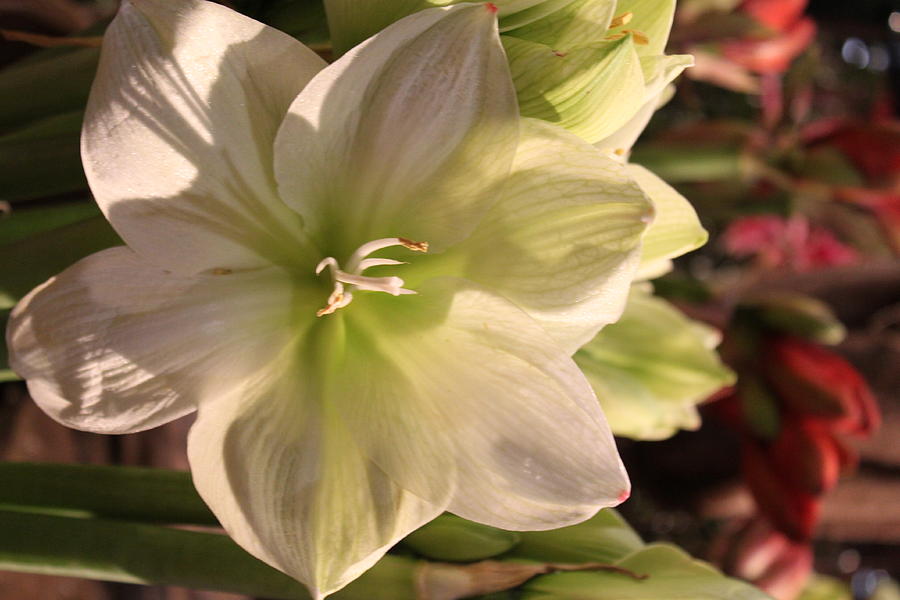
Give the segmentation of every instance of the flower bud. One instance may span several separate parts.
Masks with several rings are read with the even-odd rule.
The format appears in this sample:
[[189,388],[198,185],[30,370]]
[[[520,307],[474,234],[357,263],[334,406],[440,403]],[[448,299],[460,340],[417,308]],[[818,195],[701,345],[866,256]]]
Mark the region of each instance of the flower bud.
[[805,541],[810,539],[818,521],[821,509],[821,502],[817,496],[786,481],[777,473],[771,457],[764,446],[750,437],[745,437],[742,447],[742,469],[744,478],[761,513],[771,521],[775,528],[794,540]]
[[786,422],[779,435],[768,449],[771,463],[777,475],[786,482],[790,482],[795,487],[815,496],[821,496],[835,486],[841,471],[842,462],[841,453],[833,436],[821,425],[812,421],[793,418]]
[[806,585],[812,573],[813,563],[813,555],[811,547],[807,545],[792,544],[782,553],[765,574],[753,582],[759,587],[778,600],[795,600],[800,594]]
[[769,340],[764,350],[766,354],[765,367],[768,381],[788,410],[830,423],[836,431],[868,436],[878,428],[880,421],[880,412],[868,385],[852,365],[840,356],[820,346],[797,338],[785,336]]
[[407,536],[403,543],[417,553],[428,558],[441,561],[462,562],[478,561],[505,553],[515,546],[519,540],[518,534],[472,522],[450,514],[444,514]]
[[716,543],[727,547],[726,553],[719,561],[725,572],[742,578],[755,584],[779,600],[794,600],[805,585],[812,571],[812,552],[809,545],[790,540],[763,517],[755,517],[735,532],[726,530]]
[[778,434],[781,428],[781,418],[777,399],[765,385],[761,378],[752,373],[745,373],[739,380],[736,393],[740,403],[741,429],[747,429],[757,437],[768,440],[774,439]]
[[739,310],[769,331],[789,334],[821,343],[831,345],[841,343],[847,331],[826,304],[812,297],[794,293],[778,292],[755,298],[743,304]]
[[533,560],[573,563],[594,562],[613,562],[643,547],[643,541],[625,520],[613,509],[604,509],[587,521],[571,526],[553,530],[520,533],[521,542],[509,553],[511,557]]

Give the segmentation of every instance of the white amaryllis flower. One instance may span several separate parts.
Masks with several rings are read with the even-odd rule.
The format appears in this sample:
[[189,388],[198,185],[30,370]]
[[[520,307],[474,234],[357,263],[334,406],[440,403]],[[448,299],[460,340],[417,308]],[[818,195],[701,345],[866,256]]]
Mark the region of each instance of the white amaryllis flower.
[[13,365],[45,412],[70,427],[105,433],[137,432],[198,411],[188,444],[195,485],[232,537],[253,555],[305,582],[317,599],[338,589],[367,569],[399,538],[444,511],[507,529],[547,529],[578,522],[626,497],[629,484],[597,400],[570,355],[622,311],[640,253],[640,239],[651,208],[622,165],[567,132],[539,121],[521,120],[492,4],[461,5],[424,11],[397,23],[329,67],[294,39],[215,4],[194,0],[129,0],[109,27],[85,119],[82,150],[90,187],[106,216],[128,245],[90,256],[33,291],[14,309],[8,333]]

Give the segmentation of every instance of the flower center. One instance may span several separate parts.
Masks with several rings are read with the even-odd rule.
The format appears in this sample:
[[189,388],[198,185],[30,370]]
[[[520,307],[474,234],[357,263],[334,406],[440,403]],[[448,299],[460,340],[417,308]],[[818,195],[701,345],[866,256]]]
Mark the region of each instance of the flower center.
[[417,242],[404,238],[386,238],[368,242],[357,248],[346,263],[346,269],[342,269],[334,257],[326,257],[316,266],[316,275],[321,274],[325,268],[330,268],[334,288],[328,299],[326,306],[316,312],[318,318],[330,314],[351,303],[354,289],[383,292],[396,296],[416,293],[415,291],[403,288],[404,280],[398,277],[371,277],[363,275],[364,271],[371,267],[379,266],[408,264],[401,261],[383,258],[367,258],[372,253],[388,247],[401,246],[416,252],[428,252],[428,242]]

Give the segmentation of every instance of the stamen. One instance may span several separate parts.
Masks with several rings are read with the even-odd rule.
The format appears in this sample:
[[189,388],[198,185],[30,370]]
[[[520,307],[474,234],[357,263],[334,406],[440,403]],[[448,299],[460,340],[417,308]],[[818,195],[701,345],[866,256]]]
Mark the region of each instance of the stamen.
[[630,30],[622,30],[623,33],[630,34],[632,35],[636,44],[641,45],[649,45],[649,37],[644,33],[640,31],[636,30],[628,29]]
[[609,26],[610,29],[626,25],[633,19],[634,14],[631,12],[627,12],[612,19]]
[[362,274],[368,268],[379,266],[394,266],[408,263],[386,258],[366,258],[370,254],[381,249],[394,246],[402,246],[415,252],[428,252],[428,242],[418,242],[403,238],[384,238],[363,244],[353,253],[347,263],[347,269],[343,271],[335,258],[327,257],[319,262],[315,270],[317,275],[321,274],[326,268],[330,269],[334,288],[328,299],[327,305],[316,313],[318,317],[331,314],[351,303],[353,297],[352,292],[345,289],[345,284],[355,289],[384,292],[394,296],[415,294],[415,291],[403,288],[404,282],[401,278],[392,276],[386,277],[369,277]]
[[413,251],[425,253],[429,250],[429,244],[427,241],[419,242],[411,240],[404,238],[397,238],[401,245]]
[[360,272],[364,271],[371,267],[382,266],[390,266],[408,264],[408,262],[394,260],[390,259],[374,258],[368,258],[361,260],[358,269]]

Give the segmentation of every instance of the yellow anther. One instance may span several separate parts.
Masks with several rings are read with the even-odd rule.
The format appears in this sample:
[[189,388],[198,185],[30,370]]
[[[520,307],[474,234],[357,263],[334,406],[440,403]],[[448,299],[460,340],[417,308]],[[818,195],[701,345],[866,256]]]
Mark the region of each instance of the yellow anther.
[[634,16],[632,12],[627,12],[612,19],[609,26],[610,29],[626,25],[632,20]]
[[428,242],[419,242],[407,239],[408,238],[397,238],[402,246],[413,251],[426,253],[428,252],[429,246]]
[[649,45],[649,37],[644,33],[637,30],[622,30],[624,33],[632,35],[635,43],[639,45]]

